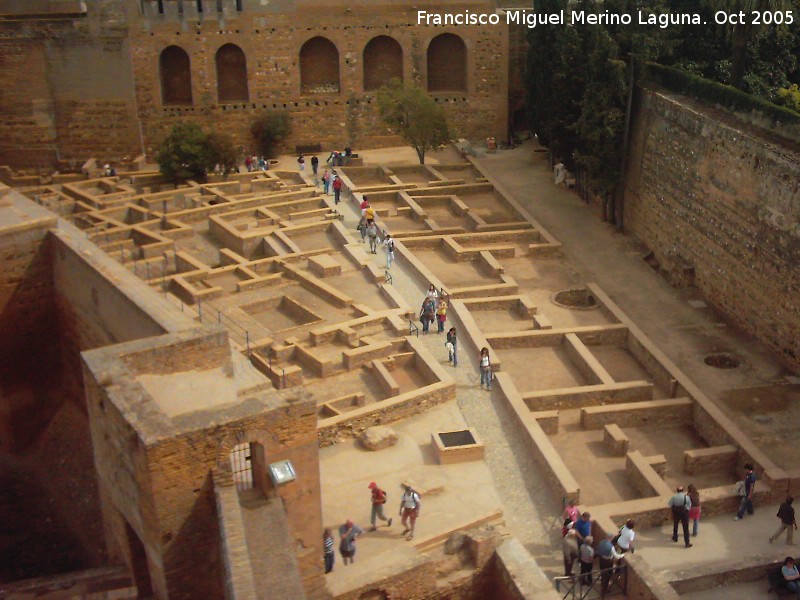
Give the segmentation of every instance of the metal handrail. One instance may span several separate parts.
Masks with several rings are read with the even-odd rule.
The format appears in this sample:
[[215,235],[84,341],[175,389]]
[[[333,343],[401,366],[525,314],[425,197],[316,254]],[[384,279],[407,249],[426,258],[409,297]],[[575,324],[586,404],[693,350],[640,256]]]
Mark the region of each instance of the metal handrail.
[[[558,576],[553,578],[557,592],[561,593],[564,586],[563,599],[584,600],[591,598],[604,597],[627,594],[627,567],[624,563],[607,569],[592,571],[592,584],[584,585],[584,575],[580,574],[565,576]],[[608,589],[603,595],[598,586],[602,587],[602,576],[605,572],[610,576]]]
[[419,336],[419,329],[417,325],[411,320],[409,320],[409,335],[417,334],[416,335],[417,339]]

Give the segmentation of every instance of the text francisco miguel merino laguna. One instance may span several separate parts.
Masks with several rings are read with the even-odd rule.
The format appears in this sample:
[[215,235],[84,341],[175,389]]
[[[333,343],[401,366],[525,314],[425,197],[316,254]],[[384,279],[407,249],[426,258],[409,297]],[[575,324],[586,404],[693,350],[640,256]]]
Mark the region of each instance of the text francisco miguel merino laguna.
[[[503,23],[509,25],[526,25],[529,29],[542,25],[628,25],[634,22],[633,17],[627,13],[613,13],[609,11],[598,13],[583,11],[570,11],[567,19],[567,11],[563,10],[551,13],[542,13],[518,9],[520,10],[506,10],[504,15],[500,13],[482,13],[469,11],[446,13],[433,13],[421,10],[417,10],[417,25],[454,25],[458,26],[471,25],[498,25]],[[657,26],[663,29],[672,25],[695,24],[702,24],[700,15],[693,13],[677,13],[655,14],[639,11],[637,24]]]

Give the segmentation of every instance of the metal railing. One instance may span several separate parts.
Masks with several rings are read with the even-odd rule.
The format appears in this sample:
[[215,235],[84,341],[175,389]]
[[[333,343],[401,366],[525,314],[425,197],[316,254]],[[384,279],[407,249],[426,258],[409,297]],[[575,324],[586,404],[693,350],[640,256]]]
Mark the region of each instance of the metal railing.
[[409,335],[413,335],[416,334],[417,339],[419,336],[419,327],[411,320],[409,320]]
[[[617,566],[602,570],[594,570],[591,574],[562,576],[554,578],[556,590],[564,600],[586,600],[619,596],[624,596],[627,592],[627,566],[622,564]],[[575,561],[577,569],[580,561]],[[604,578],[608,582],[604,587]]]
[[[249,358],[252,352],[250,343],[251,341],[249,331],[234,321],[208,302],[204,303],[198,299],[195,306],[199,321],[202,323],[209,323],[216,322],[224,326],[232,337],[239,343],[245,347],[246,354]],[[192,310],[190,306],[181,301],[181,311],[185,311],[188,308]]]

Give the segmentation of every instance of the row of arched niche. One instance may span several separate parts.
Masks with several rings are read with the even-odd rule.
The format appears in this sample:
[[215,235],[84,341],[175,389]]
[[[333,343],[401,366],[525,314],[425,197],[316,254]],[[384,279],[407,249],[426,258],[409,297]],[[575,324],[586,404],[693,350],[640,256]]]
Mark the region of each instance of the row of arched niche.
[[[427,88],[429,92],[467,92],[467,56],[465,42],[456,34],[444,33],[431,40],[427,50]],[[335,44],[326,38],[318,36],[307,40],[300,49],[299,57],[301,88],[303,94],[340,92],[339,52]],[[394,78],[403,80],[403,48],[394,38],[382,35],[370,40],[363,49],[363,84],[365,92],[376,90]],[[159,63],[162,100],[163,105],[189,105],[193,104],[191,60],[187,52],[178,46],[170,45],[161,52]],[[219,48],[215,56],[218,103],[249,102],[247,57],[239,46],[228,42]]]

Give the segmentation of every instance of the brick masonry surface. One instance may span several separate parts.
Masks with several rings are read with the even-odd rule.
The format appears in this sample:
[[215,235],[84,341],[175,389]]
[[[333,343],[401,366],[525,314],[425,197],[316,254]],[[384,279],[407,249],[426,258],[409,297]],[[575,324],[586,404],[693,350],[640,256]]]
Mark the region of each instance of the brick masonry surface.
[[800,274],[796,266],[800,260],[800,153],[790,145],[775,146],[743,124],[718,119],[717,114],[675,98],[644,90],[640,91],[631,149],[632,158],[625,196],[625,227],[649,247],[661,264],[685,264],[694,268],[694,283],[710,301],[738,325],[773,348],[790,368],[800,368],[800,306],[797,302]]
[[[0,145],[0,164],[40,168],[64,159],[78,164],[92,156],[102,161],[134,157],[144,149],[150,151],[176,122],[187,120],[232,135],[237,145],[252,151],[249,128],[256,116],[268,109],[282,109],[290,113],[292,131],[282,149],[289,152],[296,146],[321,143],[323,148],[396,146],[401,139],[386,129],[379,117],[373,88],[383,73],[396,73],[402,64],[403,82],[428,87],[428,47],[439,34],[456,34],[463,42],[465,81],[455,81],[451,76],[456,70],[435,68],[443,62],[431,56],[432,73],[442,79],[431,86],[459,137],[505,139],[508,109],[509,27],[438,27],[417,25],[416,7],[409,1],[381,3],[332,1],[325,3],[297,0],[261,3],[244,0],[238,12],[234,0],[203,1],[204,13],[197,13],[197,3],[164,1],[162,15],[155,0],[104,0],[88,3],[85,16],[54,20],[21,18],[0,25],[0,117],[6,126]],[[226,44],[234,44],[243,52],[246,77],[236,82],[231,61],[221,62],[223,86],[239,98],[218,98],[217,51]],[[188,59],[188,72],[174,72],[164,67],[159,57],[170,45],[180,48]],[[494,0],[462,0],[447,7],[450,12],[494,12]],[[396,40],[403,53],[392,69],[385,69],[386,38],[364,50],[379,35]],[[173,82],[180,88],[176,94],[162,94],[162,78]],[[452,61],[452,38],[439,46]]]

